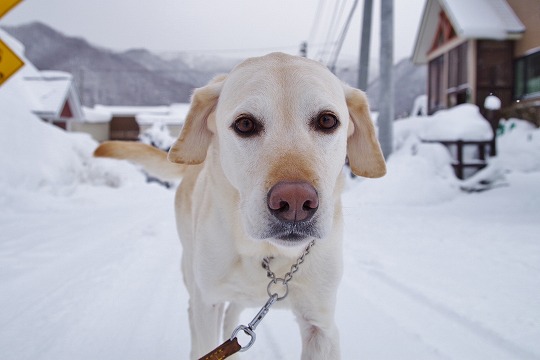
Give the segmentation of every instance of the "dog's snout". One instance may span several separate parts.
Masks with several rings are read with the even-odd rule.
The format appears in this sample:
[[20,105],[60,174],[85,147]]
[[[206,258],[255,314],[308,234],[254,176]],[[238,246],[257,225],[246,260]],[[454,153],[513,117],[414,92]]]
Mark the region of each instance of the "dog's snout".
[[313,186],[306,182],[295,181],[291,182],[282,181],[273,186],[268,193],[267,203],[270,210],[273,215],[280,220],[287,221],[307,221],[316,213],[319,203],[317,192]]

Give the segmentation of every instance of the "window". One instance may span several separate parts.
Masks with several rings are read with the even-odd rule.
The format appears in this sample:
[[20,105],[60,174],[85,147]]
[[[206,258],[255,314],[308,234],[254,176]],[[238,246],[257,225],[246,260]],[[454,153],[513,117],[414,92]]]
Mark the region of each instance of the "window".
[[468,91],[469,87],[468,83],[467,62],[467,51],[468,43],[466,42],[451,50],[448,55],[448,88],[447,92],[448,96],[448,106],[450,107],[468,102]]
[[452,25],[445,12],[441,11],[439,14],[439,22],[437,26],[437,29],[430,51],[433,51],[437,49],[448,42],[456,37],[456,33],[452,26]]
[[443,82],[444,60],[444,56],[440,56],[433,60],[429,62],[429,112],[432,113],[440,109],[444,108],[443,100],[444,96]]
[[521,58],[516,61],[515,66],[514,99],[522,99],[534,96],[540,96],[540,51]]

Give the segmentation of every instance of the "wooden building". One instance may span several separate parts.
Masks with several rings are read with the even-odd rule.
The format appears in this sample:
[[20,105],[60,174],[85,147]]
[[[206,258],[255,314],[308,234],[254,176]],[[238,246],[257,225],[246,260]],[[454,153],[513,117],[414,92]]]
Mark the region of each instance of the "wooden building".
[[114,140],[135,141],[139,140],[140,134],[151,127],[156,123],[160,123],[165,125],[172,136],[177,137],[182,127],[189,108],[189,104],[172,104],[168,106],[111,106],[97,105],[92,109],[86,109],[96,113],[105,114],[109,114],[107,121],[97,121],[95,125],[108,126],[107,139],[95,138],[99,141],[106,140]]
[[32,68],[32,75],[27,75],[23,78],[32,110],[39,117],[44,120],[69,131],[73,123],[82,121],[84,117],[80,100],[73,81],[71,74],[58,71],[39,71]]
[[428,113],[465,103],[472,103],[478,106],[483,115],[489,115],[484,107],[485,98],[492,93],[501,100],[503,116],[524,118],[540,126],[540,0],[427,0],[424,10],[413,54],[413,61],[417,64],[428,64]]

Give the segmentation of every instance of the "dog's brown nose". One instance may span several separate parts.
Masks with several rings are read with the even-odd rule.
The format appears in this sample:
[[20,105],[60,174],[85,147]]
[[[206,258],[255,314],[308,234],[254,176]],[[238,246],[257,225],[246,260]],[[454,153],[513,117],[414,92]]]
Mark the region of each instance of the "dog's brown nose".
[[308,183],[297,181],[282,181],[273,186],[268,193],[267,201],[269,209],[276,218],[285,221],[302,221],[309,220],[317,210],[318,206],[318,195],[314,187]]

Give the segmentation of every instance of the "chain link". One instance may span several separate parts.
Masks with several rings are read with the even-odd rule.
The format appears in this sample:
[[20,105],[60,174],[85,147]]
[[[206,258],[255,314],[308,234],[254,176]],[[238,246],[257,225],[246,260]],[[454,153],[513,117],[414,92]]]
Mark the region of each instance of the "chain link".
[[[246,351],[254,344],[256,337],[255,330],[258,325],[263,319],[269,311],[271,306],[277,301],[283,300],[288,294],[288,282],[292,279],[294,274],[299,270],[299,266],[305,261],[305,257],[309,254],[310,250],[315,244],[315,239],[313,239],[307,246],[300,257],[297,260],[291,267],[289,272],[284,275],[283,278],[277,278],[270,268],[270,262],[273,257],[265,257],[262,262],[262,267],[267,271],[267,277],[271,279],[267,287],[269,298],[267,302],[248,325],[240,325],[234,330],[229,340],[230,341],[237,341],[236,337],[239,332],[242,331],[251,338],[248,344],[240,347],[238,351]],[[272,286],[277,284],[280,283],[284,289],[283,295],[280,295],[271,291]]]
[[313,239],[307,246],[301,256],[297,259],[296,263],[291,266],[290,271],[283,276],[283,278],[276,278],[275,273],[271,271],[270,266],[270,262],[274,257],[266,257],[263,259],[262,266],[267,272],[267,277],[271,279],[275,284],[279,280],[281,280],[284,286],[292,279],[294,274],[299,270],[299,266],[305,261],[305,257],[309,254],[310,250],[315,244],[315,239]]

